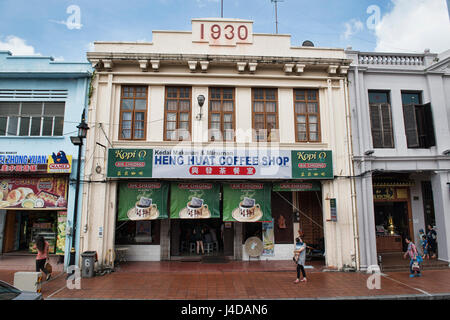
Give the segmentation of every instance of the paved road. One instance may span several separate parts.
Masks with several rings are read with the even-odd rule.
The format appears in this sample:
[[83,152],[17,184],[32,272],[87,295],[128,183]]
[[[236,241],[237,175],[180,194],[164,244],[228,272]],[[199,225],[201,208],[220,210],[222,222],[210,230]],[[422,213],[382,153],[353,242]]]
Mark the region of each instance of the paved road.
[[[67,289],[65,274],[60,273],[55,275],[49,282],[43,284],[42,289],[43,294],[46,299],[159,299],[163,300],[180,299],[220,299],[228,300],[239,299],[315,299],[400,298],[425,298],[440,299],[444,297],[450,299],[450,269],[425,271],[421,278],[409,278],[408,272],[395,272],[383,274],[380,282],[381,288],[371,290],[367,288],[367,280],[369,275],[356,272],[349,273],[341,272],[312,272],[308,274],[308,283],[294,284],[295,272],[239,271],[224,272],[220,271],[194,272],[165,272],[161,273],[141,272],[115,272],[108,275],[81,279],[81,290]],[[0,270],[0,279],[12,283],[15,271]]]

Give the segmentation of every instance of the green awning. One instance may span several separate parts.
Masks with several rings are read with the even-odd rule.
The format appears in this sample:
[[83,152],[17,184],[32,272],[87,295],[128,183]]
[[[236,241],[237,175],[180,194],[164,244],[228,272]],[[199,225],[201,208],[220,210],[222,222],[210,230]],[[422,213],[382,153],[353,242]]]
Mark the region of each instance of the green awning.
[[223,183],[223,221],[236,221],[243,222],[270,221],[272,220],[271,211],[271,183],[255,183],[248,182],[244,183]]
[[171,185],[170,210],[170,218],[193,219],[220,218],[220,185],[216,183],[192,182],[172,182]]
[[139,182],[128,181],[119,183],[118,221],[133,220],[151,220],[168,218],[167,209],[167,198],[169,186],[166,182]]

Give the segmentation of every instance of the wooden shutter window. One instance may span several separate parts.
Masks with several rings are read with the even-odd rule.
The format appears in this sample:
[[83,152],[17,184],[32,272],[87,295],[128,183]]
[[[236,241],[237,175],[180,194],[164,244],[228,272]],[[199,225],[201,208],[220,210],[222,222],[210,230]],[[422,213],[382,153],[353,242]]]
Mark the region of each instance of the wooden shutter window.
[[417,148],[420,146],[419,141],[419,137],[417,127],[416,114],[416,110],[415,105],[411,104],[407,104],[409,105],[403,105],[404,122],[408,148]]
[[166,87],[165,108],[164,119],[164,140],[167,141],[185,141],[191,139],[191,87]]
[[434,128],[434,124],[432,112],[431,103],[427,103],[423,105],[424,113],[424,124],[425,126],[424,131],[426,135],[426,147],[428,148],[436,145],[436,142]]
[[210,141],[235,141],[235,134],[234,130],[235,126],[235,104],[234,100],[235,92],[234,88],[209,88],[209,114],[208,118],[209,138]]
[[369,104],[370,113],[371,127],[373,147],[376,148],[394,148],[393,135],[393,130],[391,114],[390,105],[387,103],[380,103],[376,104]]

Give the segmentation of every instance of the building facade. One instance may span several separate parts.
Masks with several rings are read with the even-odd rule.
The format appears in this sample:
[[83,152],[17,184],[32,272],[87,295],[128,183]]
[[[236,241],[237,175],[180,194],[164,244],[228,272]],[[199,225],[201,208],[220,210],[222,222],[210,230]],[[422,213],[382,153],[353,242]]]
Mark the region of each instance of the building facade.
[[69,135],[77,135],[77,127],[83,110],[87,105],[87,97],[92,69],[89,63],[76,63],[54,62],[52,57],[22,56],[13,56],[9,51],[0,51],[0,179],[1,183],[0,220],[0,254],[34,254],[33,246],[36,235],[43,235],[50,245],[50,253],[63,256],[67,267],[72,243],[72,235],[67,233],[73,226],[73,218],[75,198],[75,186],[73,182],[76,175],[77,149],[71,142]]
[[253,256],[247,240],[256,236],[255,246],[263,245],[259,259],[291,260],[294,240],[300,230],[306,242],[324,252],[326,266],[358,268],[356,205],[352,165],[348,95],[346,77],[350,61],[346,58],[344,50],[292,45],[290,35],[253,34],[251,21],[232,19],[193,19],[191,31],[153,31],[153,42],[96,42],[94,51],[86,54],[96,71],[93,94],[88,116],[90,129],[87,141],[85,175],[87,182],[84,189],[80,241],[80,251],[97,251],[100,264],[112,264],[116,254],[124,254],[129,261],[152,261],[186,259],[196,255],[194,230],[212,230],[210,241],[205,238],[205,250],[236,260],[248,260]]
[[366,53],[347,49],[347,57],[353,61],[348,75],[351,110],[354,160],[358,200],[358,216],[360,240],[361,270],[377,263],[377,257],[385,253],[406,251],[404,237],[411,237],[416,244],[420,245],[419,230],[424,229],[430,224],[435,227],[438,235],[438,259],[450,262],[450,220],[448,214],[450,210],[450,135],[449,131],[450,117],[450,82],[449,75],[450,51],[437,55],[426,51],[422,54],[402,54]]

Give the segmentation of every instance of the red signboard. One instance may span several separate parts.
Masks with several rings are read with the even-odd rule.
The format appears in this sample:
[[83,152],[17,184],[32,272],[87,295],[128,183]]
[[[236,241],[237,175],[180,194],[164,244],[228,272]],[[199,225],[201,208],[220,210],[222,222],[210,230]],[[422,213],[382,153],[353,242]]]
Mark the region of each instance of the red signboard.
[[61,177],[38,177],[12,178],[4,177],[0,179],[0,209],[40,210],[45,209],[54,209],[59,210],[67,208],[67,178]]

